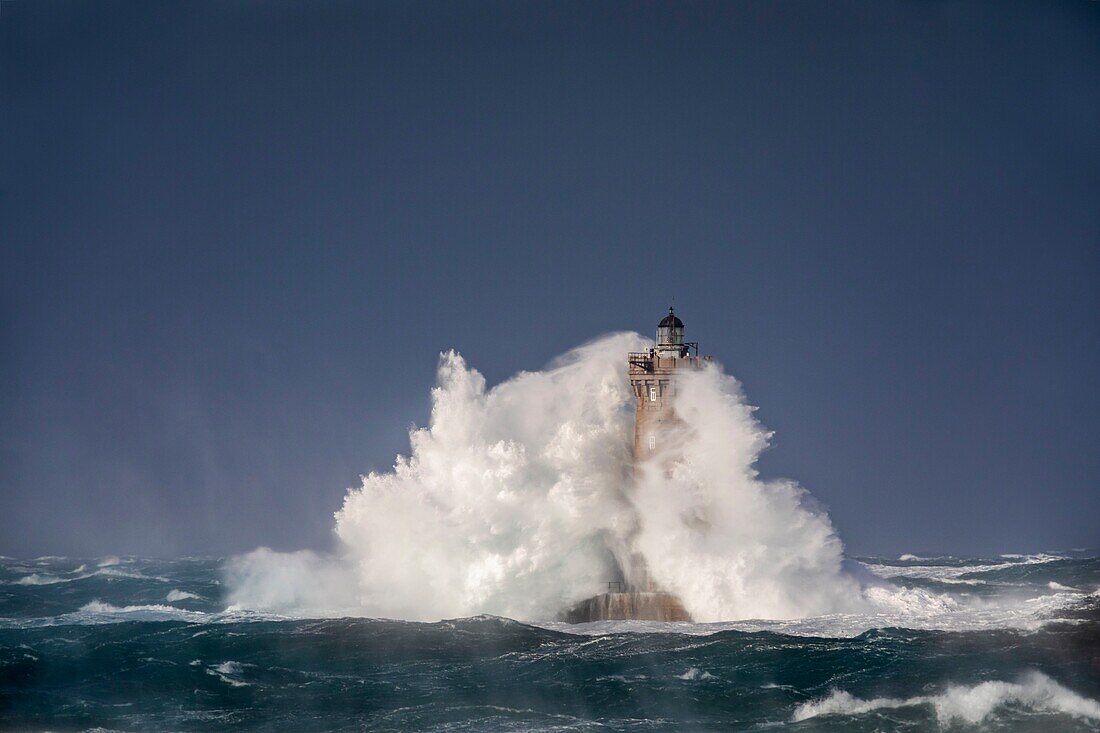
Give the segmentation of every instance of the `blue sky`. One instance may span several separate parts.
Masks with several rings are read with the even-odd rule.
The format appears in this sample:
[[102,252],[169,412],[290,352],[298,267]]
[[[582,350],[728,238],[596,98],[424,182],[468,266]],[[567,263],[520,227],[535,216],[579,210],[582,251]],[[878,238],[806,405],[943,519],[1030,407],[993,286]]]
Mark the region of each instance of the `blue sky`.
[[673,296],[690,335],[737,376],[775,438],[760,470],[800,481],[824,503],[852,552],[985,552],[1095,546],[1100,536],[1099,280],[1100,272],[1100,3],[767,3],[82,3],[11,0],[0,11],[0,472],[0,553],[226,553],[256,546],[327,548],[343,489],[407,448],[407,428],[425,422],[437,354],[454,346],[494,383],[604,332],[629,329],[650,334]]

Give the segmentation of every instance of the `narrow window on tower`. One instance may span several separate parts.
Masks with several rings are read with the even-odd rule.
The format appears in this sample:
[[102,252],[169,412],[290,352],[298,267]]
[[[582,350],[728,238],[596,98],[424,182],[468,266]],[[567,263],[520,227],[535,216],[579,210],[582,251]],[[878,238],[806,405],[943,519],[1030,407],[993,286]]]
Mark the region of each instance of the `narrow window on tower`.
[[654,435],[649,435],[648,440],[649,450],[655,450],[655,446],[656,442]]
[[653,402],[657,401],[657,388],[651,386],[649,389],[649,399]]

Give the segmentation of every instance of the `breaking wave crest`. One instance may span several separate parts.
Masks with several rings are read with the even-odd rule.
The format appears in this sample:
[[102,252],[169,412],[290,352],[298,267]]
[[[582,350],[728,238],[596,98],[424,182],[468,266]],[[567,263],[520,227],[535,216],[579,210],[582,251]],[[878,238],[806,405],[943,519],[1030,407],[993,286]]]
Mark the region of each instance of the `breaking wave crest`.
[[797,707],[792,717],[794,723],[825,715],[842,715],[855,716],[881,709],[925,705],[933,706],[939,723],[947,725],[959,722],[978,725],[1005,706],[1016,706],[1038,712],[1059,713],[1100,722],[1100,702],[1079,695],[1039,672],[1031,672],[1019,682],[989,681],[969,686],[950,686],[942,694],[901,699],[887,698],[861,699],[841,690],[835,690],[826,698],[810,701]]
[[123,570],[110,566],[103,566],[94,572],[84,572],[84,566],[81,566],[68,577],[60,577],[59,575],[43,573],[32,573],[10,582],[15,585],[50,585],[66,583],[94,578],[150,580],[161,582],[168,582],[168,579],[161,576],[149,576],[136,571]]

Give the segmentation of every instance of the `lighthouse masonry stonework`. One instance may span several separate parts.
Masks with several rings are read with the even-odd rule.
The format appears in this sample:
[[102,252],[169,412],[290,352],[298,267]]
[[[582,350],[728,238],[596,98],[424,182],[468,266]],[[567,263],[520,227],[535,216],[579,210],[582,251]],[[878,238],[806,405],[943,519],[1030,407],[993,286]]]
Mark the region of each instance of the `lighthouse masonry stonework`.
[[[678,454],[677,441],[682,423],[674,410],[678,375],[702,368],[711,361],[711,357],[698,357],[698,343],[685,341],[683,324],[670,306],[668,314],[658,323],[655,347],[647,352],[637,352],[628,354],[628,371],[636,402],[633,458],[636,471],[649,462],[660,461],[662,465],[675,460]],[[609,581],[609,591],[587,599],[566,610],[562,615],[563,620],[573,623],[615,620],[690,621],[690,616],[677,597],[659,588],[650,580],[642,558],[631,558],[631,578]]]
[[710,361],[711,357],[697,357],[698,344],[694,342],[686,342],[684,338],[684,325],[671,307],[667,316],[658,323],[656,346],[648,352],[632,353],[628,356],[630,381],[636,397],[634,456],[635,467],[654,457],[659,453],[674,459],[677,451],[667,443],[674,440],[678,432],[675,428],[679,423],[674,408],[677,385],[677,374],[698,369]]

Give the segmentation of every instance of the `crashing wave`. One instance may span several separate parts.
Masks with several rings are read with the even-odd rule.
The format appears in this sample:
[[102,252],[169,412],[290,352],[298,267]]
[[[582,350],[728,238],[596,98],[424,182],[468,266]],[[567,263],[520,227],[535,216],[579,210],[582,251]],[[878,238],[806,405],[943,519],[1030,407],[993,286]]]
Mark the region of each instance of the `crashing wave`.
[[[230,608],[319,616],[341,614],[427,620],[486,613],[528,620],[547,620],[616,580],[631,581],[635,558],[642,557],[652,582],[677,596],[696,621],[857,618],[843,628],[915,618],[921,623],[956,622],[960,602],[949,595],[896,587],[881,578],[923,578],[968,588],[983,582],[966,575],[1014,565],[1012,561],[979,565],[914,565],[917,556],[903,555],[904,565],[870,564],[876,576],[845,563],[842,544],[825,512],[802,487],[789,480],[761,480],[754,463],[772,435],[757,422],[736,381],[714,364],[679,380],[676,409],[685,426],[664,469],[631,465],[633,395],[624,366],[624,354],[647,349],[651,343],[634,333],[609,335],[569,352],[542,371],[521,373],[493,388],[454,351],[441,355],[429,426],[410,431],[410,453],[397,458],[392,470],[368,474],[348,495],[336,516],[337,552],[334,556],[257,550],[227,563]],[[1022,559],[1027,563],[1049,562],[1058,556],[1038,555]]]
[[641,336],[623,333],[605,337],[570,352],[541,372],[524,372],[489,390],[480,374],[453,351],[442,356],[429,427],[411,431],[411,455],[398,458],[392,471],[365,476],[361,487],[350,491],[336,519],[342,554],[339,570],[324,570],[309,556],[261,551],[237,559],[230,566],[231,603],[240,607],[287,610],[297,607],[357,607],[365,615],[428,619],[486,613],[528,619],[548,618],[631,571],[631,558],[640,555],[657,584],[678,595],[695,619],[782,618],[860,610],[865,604],[857,583],[842,571],[843,548],[826,514],[793,481],[761,481],[752,466],[771,435],[755,421],[737,382],[714,366],[683,379],[676,407],[690,429],[680,458],[669,476],[634,470],[631,461],[632,394],[623,365],[624,354],[648,348]]
[[1039,712],[1059,713],[1091,720],[1100,720],[1100,702],[1079,695],[1039,672],[1032,672],[1019,682],[989,681],[969,686],[950,686],[940,695],[911,697],[903,699],[887,698],[860,699],[845,691],[835,690],[825,698],[804,703],[797,707],[792,717],[794,723],[825,715],[860,715],[879,709],[926,705],[933,706],[938,720],[941,724],[963,723],[976,724],[982,723],[1000,708],[1013,705]]

